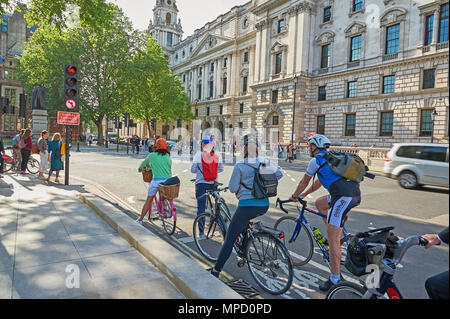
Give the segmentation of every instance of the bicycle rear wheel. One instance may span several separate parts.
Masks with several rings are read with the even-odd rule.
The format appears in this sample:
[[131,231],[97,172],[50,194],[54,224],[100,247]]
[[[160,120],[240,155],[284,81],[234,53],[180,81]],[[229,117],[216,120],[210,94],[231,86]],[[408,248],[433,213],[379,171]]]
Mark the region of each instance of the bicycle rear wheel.
[[274,227],[276,230],[280,230],[284,232],[285,236],[283,240],[283,243],[289,251],[293,261],[293,265],[297,267],[302,266],[308,263],[312,258],[314,251],[314,245],[313,240],[308,228],[305,225],[303,221],[301,224],[301,229],[298,236],[295,241],[289,242],[295,229],[297,225],[297,218],[290,216],[284,216],[275,223]]
[[193,235],[195,243],[198,249],[202,255],[210,261],[214,262],[217,261],[218,256],[223,245],[224,244],[226,231],[221,221],[215,216],[209,213],[203,213],[198,216],[194,221],[193,226]]
[[14,165],[14,159],[6,155],[4,157],[3,155],[4,163],[4,167],[3,172],[7,172],[11,170],[12,169]]
[[176,227],[176,216],[174,212],[173,213],[173,208],[171,203],[168,199],[164,199],[162,205],[162,212],[163,216],[160,216],[163,226],[164,229],[169,236],[174,234]]
[[285,293],[291,286],[293,278],[293,265],[287,248],[275,237],[267,233],[256,233],[248,240],[245,254],[249,270],[252,276],[259,286],[265,291],[274,295],[279,295]]
[[27,170],[32,174],[37,174],[39,172],[39,168],[40,166],[39,161],[31,157],[30,158],[27,164]]
[[355,283],[343,281],[331,287],[326,296],[326,299],[363,299],[364,294],[366,293],[367,289]]

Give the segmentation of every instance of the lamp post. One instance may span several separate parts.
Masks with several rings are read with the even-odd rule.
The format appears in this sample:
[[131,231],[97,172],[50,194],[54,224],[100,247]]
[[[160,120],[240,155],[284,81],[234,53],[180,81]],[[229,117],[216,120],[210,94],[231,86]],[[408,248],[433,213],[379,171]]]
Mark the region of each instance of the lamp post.
[[432,125],[431,139],[431,143],[435,142],[434,141],[434,129],[435,119],[438,114],[435,108],[434,110],[433,108],[433,112],[431,113]]
[[294,95],[293,112],[293,120],[291,134],[291,147],[293,147],[294,141],[294,135],[295,117],[296,99],[296,93],[297,89],[298,77],[296,74],[294,77]]

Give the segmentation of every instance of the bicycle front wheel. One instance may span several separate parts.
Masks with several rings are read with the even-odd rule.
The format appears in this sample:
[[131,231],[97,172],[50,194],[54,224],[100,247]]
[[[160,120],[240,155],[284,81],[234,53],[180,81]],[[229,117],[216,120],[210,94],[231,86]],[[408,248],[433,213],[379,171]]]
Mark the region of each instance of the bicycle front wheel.
[[198,216],[194,221],[193,228],[193,235],[195,243],[198,249],[202,255],[210,261],[216,262],[222,246],[223,246],[225,239],[226,230],[221,221],[215,216],[209,213],[203,213]]
[[27,169],[29,173],[33,174],[37,174],[39,171],[40,166],[39,161],[38,161],[35,159],[30,157],[30,158],[27,164]]
[[267,233],[255,233],[248,241],[246,249],[246,256],[249,270],[252,276],[259,286],[265,291],[271,294],[278,295],[285,293],[291,286],[293,278],[293,266],[291,258],[287,249],[277,238]]
[[230,211],[228,207],[225,202],[221,201],[218,204],[218,211],[220,212],[227,227],[227,229],[229,225],[231,220],[231,216]]
[[[4,159],[4,163],[3,172],[7,172],[11,170],[12,169],[14,165],[14,161],[11,157],[7,156],[7,158],[5,155]],[[1,153],[0,155],[1,157]]]
[[326,296],[326,299],[362,299],[365,294],[367,289],[355,283],[343,281],[331,287]]
[[176,227],[176,219],[171,202],[167,199],[164,199],[162,205],[162,214],[161,218],[163,226],[164,229],[169,236],[174,234]]
[[313,247],[314,245],[313,240],[308,228],[305,225],[303,221],[301,224],[301,228],[298,236],[294,241],[290,242],[292,236],[297,225],[297,218],[290,216],[284,216],[275,223],[274,229],[282,231],[285,235],[283,243],[289,251],[293,261],[293,265],[297,267],[302,266],[308,263],[312,258],[314,251]]

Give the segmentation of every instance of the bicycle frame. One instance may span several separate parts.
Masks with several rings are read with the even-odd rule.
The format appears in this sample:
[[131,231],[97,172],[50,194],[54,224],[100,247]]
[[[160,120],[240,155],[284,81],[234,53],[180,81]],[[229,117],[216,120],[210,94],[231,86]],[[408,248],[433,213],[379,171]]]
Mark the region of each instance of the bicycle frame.
[[[162,206],[163,200],[164,199],[158,190],[158,196],[154,196],[154,198],[152,202],[149,207],[149,211],[148,213],[150,217],[151,215],[153,203],[154,202],[158,213],[160,217],[165,218],[165,217],[162,212],[163,208]],[[174,205],[173,200],[169,200],[169,202],[171,206],[173,217],[175,222],[177,221],[176,210],[175,206]]]

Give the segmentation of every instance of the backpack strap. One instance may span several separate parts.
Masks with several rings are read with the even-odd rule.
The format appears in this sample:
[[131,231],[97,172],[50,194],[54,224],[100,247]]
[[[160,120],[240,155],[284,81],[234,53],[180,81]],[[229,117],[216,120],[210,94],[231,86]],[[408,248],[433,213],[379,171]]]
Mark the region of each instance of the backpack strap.
[[[313,177],[313,185],[315,181],[315,177],[317,173],[318,174],[323,178],[324,177],[320,172],[323,167],[327,165],[327,161],[326,161],[319,167],[319,168],[316,172]],[[319,156],[325,159],[325,160],[327,160],[327,155],[325,154],[319,154],[316,156]]]
[[[247,163],[244,162],[243,164],[252,168],[253,169],[254,169],[256,175],[256,171],[259,170],[259,169],[261,165],[261,164],[260,162],[258,168],[256,168],[252,166]],[[247,186],[243,183],[241,182],[243,181],[240,181],[240,185],[241,185],[248,190],[252,191],[251,190],[253,189]]]

